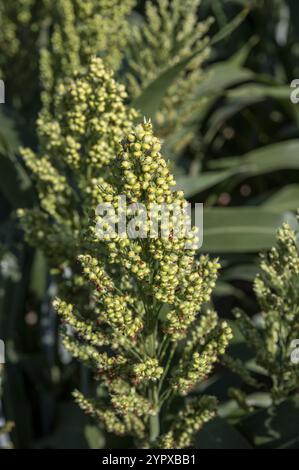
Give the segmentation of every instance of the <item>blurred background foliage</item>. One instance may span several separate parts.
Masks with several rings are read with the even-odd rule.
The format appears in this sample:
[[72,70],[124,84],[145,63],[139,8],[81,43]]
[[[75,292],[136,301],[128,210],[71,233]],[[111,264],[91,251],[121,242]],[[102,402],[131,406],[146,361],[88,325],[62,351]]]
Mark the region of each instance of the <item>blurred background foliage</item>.
[[[93,42],[84,44],[85,49],[109,58],[119,80],[128,86],[130,103],[152,120],[163,142],[163,153],[170,161],[179,185],[191,202],[205,202],[203,251],[219,256],[223,267],[214,298],[216,308],[221,316],[232,320],[232,307],[242,307],[253,317],[260,311],[252,290],[252,282],[258,271],[258,253],[273,246],[276,230],[284,220],[296,225],[294,213],[299,204],[299,107],[290,101],[290,82],[299,76],[299,5],[297,0],[203,0],[198,11],[198,2],[189,0],[187,8],[155,12],[152,1],[127,2],[121,21],[123,39],[120,44],[104,42],[94,22]],[[19,146],[37,147],[35,120],[43,102],[49,104],[45,91],[51,96],[50,70],[55,70],[55,82],[67,71],[51,32],[65,28],[63,9],[68,2],[55,2],[55,9],[46,1],[10,1],[0,0],[0,77],[6,84],[6,103],[0,107],[0,338],[5,341],[7,357],[3,387],[3,405],[6,419],[16,423],[10,435],[14,447],[37,448],[120,446],[119,442],[104,434],[85,417],[72,401],[71,392],[76,386],[86,390],[90,385],[87,371],[71,361],[61,347],[58,334],[58,321],[50,304],[56,288],[42,253],[26,244],[16,216],[16,209],[37,205],[33,179],[18,155]],[[221,398],[220,416],[201,431],[200,447],[290,447],[296,445],[296,427],[292,424],[298,414],[297,399],[283,401],[276,412],[273,429],[269,432],[269,397],[265,394],[253,394],[252,399],[259,412],[250,414],[240,424],[235,399],[228,400],[228,389],[239,384],[237,376],[219,369],[205,389]],[[232,349],[237,356],[248,361],[252,360],[237,329]],[[73,1],[80,19],[72,25],[78,28],[94,13],[81,9],[84,2]],[[80,48],[73,66],[84,66],[85,57]],[[44,58],[50,51],[53,61],[52,68]],[[114,61],[109,54],[111,50],[117,51]],[[107,9],[107,2],[98,0],[102,7]]]

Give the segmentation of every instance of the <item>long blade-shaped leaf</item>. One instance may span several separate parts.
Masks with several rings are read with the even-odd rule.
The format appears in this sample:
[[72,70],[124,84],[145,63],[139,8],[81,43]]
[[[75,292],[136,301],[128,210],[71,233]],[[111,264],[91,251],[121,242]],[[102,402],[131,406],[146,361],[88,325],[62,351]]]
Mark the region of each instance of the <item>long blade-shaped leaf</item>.
[[[146,87],[146,89],[132,102],[132,106],[139,110],[145,117],[153,117],[161,106],[161,103],[169,88],[178,76],[195,57],[203,51],[207,44],[205,44],[189,56],[169,68],[165,71],[156,79]],[[210,41],[210,45],[214,45],[222,40],[229,35],[243,22],[249,11],[249,7],[246,7],[228,24],[215,35]]]
[[207,209],[204,213],[203,242],[202,251],[209,252],[225,253],[252,252],[258,252],[262,250],[269,249],[275,241],[275,235],[278,228],[286,221],[292,224],[296,222],[295,216],[290,213],[280,213],[276,211],[266,210],[254,207],[250,208],[215,208]]

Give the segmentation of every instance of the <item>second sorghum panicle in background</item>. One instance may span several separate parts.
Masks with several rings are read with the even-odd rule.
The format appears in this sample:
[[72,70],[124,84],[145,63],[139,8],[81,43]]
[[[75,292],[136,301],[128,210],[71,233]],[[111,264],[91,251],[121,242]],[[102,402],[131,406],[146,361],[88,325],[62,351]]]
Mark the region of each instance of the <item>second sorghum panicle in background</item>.
[[[285,223],[278,232],[276,246],[272,248],[268,254],[262,256],[261,265],[261,273],[255,280],[254,288],[261,310],[259,322],[255,322],[241,310],[235,310],[236,323],[249,347],[254,353],[256,362],[262,372],[262,376],[269,378],[271,382],[259,380],[237,359],[226,356],[224,361],[229,368],[239,375],[248,386],[269,392],[274,405],[290,396],[299,386],[299,366],[297,360],[292,360],[292,353],[299,345],[299,265],[298,232]],[[234,393],[235,398],[242,397],[243,393]]]
[[20,151],[25,163],[35,178],[39,202],[39,206],[32,209],[19,211],[28,242],[42,251],[46,257],[58,283],[59,292],[62,288],[66,297],[79,300],[86,311],[89,307],[89,299],[86,294],[81,273],[78,269],[77,257],[85,248],[84,231],[88,226],[90,213],[98,203],[99,186],[104,182],[106,173],[110,170],[108,166],[120,149],[120,141],[133,126],[137,113],[125,106],[126,93],[124,87],[116,82],[112,72],[106,69],[101,58],[92,58],[85,72],[78,72],[61,82],[56,91],[52,113],[45,109],[38,118],[39,149],[37,153],[27,148]]

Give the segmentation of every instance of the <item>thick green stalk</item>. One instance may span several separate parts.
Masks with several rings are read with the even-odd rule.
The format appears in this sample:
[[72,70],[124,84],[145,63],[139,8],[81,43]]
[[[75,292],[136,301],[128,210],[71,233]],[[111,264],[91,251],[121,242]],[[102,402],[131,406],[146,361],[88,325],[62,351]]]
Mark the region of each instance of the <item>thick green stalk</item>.
[[158,437],[160,433],[160,426],[159,417],[159,413],[158,413],[155,415],[150,416],[150,442],[153,443]]
[[160,425],[158,399],[158,389],[156,385],[154,385],[152,390],[151,391],[151,395],[152,401],[154,405],[157,410],[157,412],[155,415],[151,415],[150,418],[149,422],[150,428],[150,441],[151,443],[155,442],[158,437],[160,433]]

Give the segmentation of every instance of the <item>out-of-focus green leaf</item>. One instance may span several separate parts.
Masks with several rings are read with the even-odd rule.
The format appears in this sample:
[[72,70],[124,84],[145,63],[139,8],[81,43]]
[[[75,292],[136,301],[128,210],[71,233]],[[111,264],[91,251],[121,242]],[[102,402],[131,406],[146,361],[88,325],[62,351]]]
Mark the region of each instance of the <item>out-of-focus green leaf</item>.
[[100,449],[104,447],[105,441],[104,435],[103,431],[100,431],[99,427],[98,427],[94,425],[86,425],[85,427],[84,434],[90,449]]
[[238,428],[254,447],[265,448],[297,448],[293,446],[298,444],[298,433],[299,411],[299,401],[298,396],[283,402],[275,408],[270,408],[255,413],[242,420],[238,427]]
[[276,211],[264,210],[255,207],[249,208],[239,208],[215,208],[207,209],[204,213],[203,242],[202,251],[209,252],[227,253],[250,252],[257,252],[271,247],[275,240],[275,235],[277,230],[283,222],[287,221],[294,222],[295,216],[290,213],[279,213]]
[[[138,110],[146,117],[153,118],[160,107],[161,103],[167,92],[167,91],[177,77],[185,68],[188,64],[197,54],[193,54],[189,57],[181,61],[176,65],[171,67],[163,73],[156,79],[146,88],[143,91],[138,97],[133,100],[132,106]],[[201,50],[197,52],[198,54]]]
[[[224,124],[226,122],[233,116],[239,113],[247,104],[242,101],[232,101],[225,103],[214,112],[212,114],[209,120],[209,125],[208,130],[205,135],[204,138],[206,145],[210,143],[214,138]],[[211,162],[211,167],[215,163]]]
[[235,287],[231,284],[226,282],[218,281],[216,286],[215,288],[214,295],[217,296],[222,297],[227,296],[231,296],[235,297],[241,301],[247,300],[246,299],[246,294],[241,290]]
[[[163,150],[169,159],[173,160],[176,157],[167,149],[175,147],[178,155],[181,149],[187,142],[192,140],[195,130],[208,114],[213,105],[218,98],[223,95],[224,91],[228,88],[258,78],[251,70],[242,67],[243,60],[245,60],[250,48],[256,43],[256,38],[252,38],[245,50],[237,57],[235,57],[231,60],[214,64],[207,68],[203,79],[195,91],[192,99],[193,103],[200,102],[199,110],[192,113],[186,124],[175,131],[163,142]],[[205,140],[211,140],[224,121],[241,110],[244,106],[244,101],[238,102],[232,100],[231,104],[220,108],[217,112],[212,114],[212,119],[210,122],[210,129]],[[213,119],[217,120],[214,126]]]
[[181,176],[177,177],[177,185],[178,189],[184,190],[185,197],[191,197],[214,186],[223,181],[231,176],[231,171],[223,171],[217,172],[209,172],[201,174],[195,177],[187,176]]
[[250,3],[253,7],[254,5],[256,1],[257,0],[225,0],[227,4],[228,3],[233,3],[244,6],[248,6]]
[[291,184],[293,185],[288,185],[275,193],[270,197],[266,201],[262,206],[270,209],[282,211],[289,210],[295,210],[299,208],[299,184]]
[[59,407],[55,427],[52,434],[50,434],[36,442],[34,448],[58,449],[87,449],[88,445],[86,437],[85,426],[88,425],[88,419],[75,403],[61,403]]
[[263,100],[267,98],[273,98],[277,99],[290,100],[290,90],[289,86],[279,85],[269,85],[254,83],[250,84],[241,86],[236,89],[228,91],[226,96],[230,99],[245,100],[247,104],[249,99],[253,101],[251,102],[256,102],[258,100]]
[[[218,411],[219,415],[223,418],[227,418],[238,417],[239,422],[240,417],[244,417],[248,413],[244,413],[239,407],[239,406],[235,400],[228,400],[219,405],[219,409]],[[272,402],[270,394],[265,392],[255,392],[246,396],[246,401],[248,405],[263,409],[271,407]]]
[[290,93],[289,87],[281,85],[269,85],[254,83],[240,85],[232,90],[226,91],[224,89],[224,93],[227,99],[223,105],[212,114],[209,120],[209,128],[204,140],[207,143],[211,142],[220,129],[224,124],[226,122],[241,111],[248,107],[265,100],[271,98],[278,100],[288,101]]
[[295,139],[262,147],[252,151],[240,157],[232,157],[219,159],[210,163],[210,167],[214,169],[234,168],[246,172],[248,176],[258,175],[285,169],[299,170],[299,139]]
[[254,46],[259,42],[259,37],[257,36],[252,36],[249,41],[244,44],[229,60],[230,64],[234,64],[240,66],[244,64]]
[[228,62],[229,63],[226,62],[213,65],[207,69],[205,78],[200,84],[195,92],[194,99],[198,99],[210,95],[218,96],[227,88],[236,84],[253,79],[255,77],[254,73],[249,70]]
[[[268,376],[270,376],[269,375],[268,371],[261,366],[257,364],[255,358],[253,358],[246,362],[246,367],[249,371],[254,372],[261,375]],[[256,401],[254,402],[252,401],[252,405],[253,404],[256,406],[263,406],[261,405],[256,405],[257,399],[261,399],[259,400],[262,401],[262,399],[259,394],[258,397],[256,397],[254,396],[252,400],[254,400],[255,399]],[[269,394],[268,401],[264,406],[269,406],[270,395]]]
[[236,30],[244,20],[247,16],[250,10],[250,5],[247,3],[239,14],[235,16],[232,21],[231,21],[225,26],[212,38],[211,42],[212,46],[219,42],[222,41]]
[[223,419],[219,417],[217,417],[212,420],[208,422],[198,434],[196,440],[196,448],[203,449],[250,449],[251,447],[247,441],[234,427],[229,424]]
[[46,292],[47,286],[47,275],[48,271],[47,264],[46,260],[42,252],[36,249],[34,256],[30,282],[30,288],[31,292],[35,294],[36,299],[42,301]]
[[14,208],[25,207],[31,207],[34,202],[34,195],[30,179],[25,170],[18,161],[15,155],[11,154],[6,154],[0,153],[0,191]]
[[5,114],[0,110],[0,151],[5,152],[8,150],[16,151],[20,145],[20,140],[17,132],[14,125],[14,121]]
[[221,275],[221,280],[226,282],[236,280],[242,280],[252,282],[258,273],[259,269],[256,265],[252,264],[239,264],[238,266],[234,266],[225,270]]

